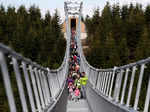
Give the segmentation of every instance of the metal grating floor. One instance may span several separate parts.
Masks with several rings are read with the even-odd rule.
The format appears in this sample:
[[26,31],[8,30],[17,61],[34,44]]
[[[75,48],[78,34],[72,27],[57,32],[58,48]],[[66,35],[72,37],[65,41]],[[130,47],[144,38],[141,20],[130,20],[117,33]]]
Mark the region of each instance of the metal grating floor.
[[67,112],[91,112],[88,105],[87,101],[83,99],[81,99],[78,101],[77,102],[68,100],[67,108]]

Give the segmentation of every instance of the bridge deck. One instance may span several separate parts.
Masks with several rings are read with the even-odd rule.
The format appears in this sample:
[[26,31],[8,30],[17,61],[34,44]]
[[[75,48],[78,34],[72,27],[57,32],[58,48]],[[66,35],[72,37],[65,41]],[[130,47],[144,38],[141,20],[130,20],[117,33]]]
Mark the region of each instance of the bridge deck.
[[67,108],[67,112],[91,112],[89,107],[87,101],[83,99],[81,99],[78,101],[77,102],[68,100]]

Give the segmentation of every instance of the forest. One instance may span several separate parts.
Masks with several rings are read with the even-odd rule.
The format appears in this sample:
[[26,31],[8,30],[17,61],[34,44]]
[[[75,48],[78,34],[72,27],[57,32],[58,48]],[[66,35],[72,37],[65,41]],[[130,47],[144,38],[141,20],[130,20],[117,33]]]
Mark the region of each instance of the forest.
[[5,7],[1,5],[0,8],[0,43],[7,45],[17,52],[41,65],[47,67],[54,69],[58,68],[61,64],[63,60],[65,52],[66,44],[63,33],[61,31],[60,18],[58,14],[58,13],[57,9],[53,15],[52,16],[48,10],[44,17],[43,17],[41,12],[39,8],[33,5],[28,9],[24,7],[26,6],[21,6],[17,9],[14,7],[8,6],[10,7],[5,8]]
[[[7,8],[1,5],[0,8],[0,43],[1,43],[8,46],[18,53],[19,53],[23,56],[30,59],[35,62],[45,67],[49,67],[51,69],[55,69],[59,67],[63,61],[66,48],[66,41],[63,34],[61,28],[60,19],[57,9],[53,15],[51,15],[48,11],[43,17],[43,15],[38,7],[34,5],[32,6],[28,9],[24,6],[20,6],[20,7],[16,9],[16,8],[11,6],[7,7]],[[0,112],[9,112],[9,108],[6,95],[2,76],[0,70]],[[13,71],[9,71],[13,91],[16,105],[18,110],[18,112],[22,112],[22,107],[20,106],[21,102],[19,98],[19,96],[17,84],[13,70],[11,65],[9,65],[9,69]],[[27,95],[27,91],[24,78],[22,77],[25,93],[25,95]],[[31,109],[28,97],[26,96],[27,101],[29,110],[31,110]],[[22,69],[21,72],[22,74]]]
[[99,68],[112,68],[115,66],[119,66],[127,64],[146,58],[150,56],[150,5],[143,7],[139,4],[133,5],[133,4],[121,6],[118,4],[110,5],[108,2],[102,11],[98,9],[94,10],[94,14],[91,18],[87,15],[84,21],[86,25],[86,28],[88,35],[87,43],[89,44],[89,48],[86,54],[87,59],[92,66]]

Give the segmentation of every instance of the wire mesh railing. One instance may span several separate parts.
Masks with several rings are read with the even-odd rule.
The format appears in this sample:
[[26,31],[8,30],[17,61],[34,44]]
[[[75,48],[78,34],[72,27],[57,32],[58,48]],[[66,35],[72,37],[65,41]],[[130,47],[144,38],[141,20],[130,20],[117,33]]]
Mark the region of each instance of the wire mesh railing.
[[140,111],[149,112],[150,110],[150,63],[150,58],[145,59],[134,63],[129,64],[124,66],[111,68],[109,69],[97,69],[91,66],[87,61],[85,57],[83,52],[81,43],[80,39],[81,33],[81,17],[82,15],[80,10],[78,26],[77,31],[77,39],[78,49],[80,54],[81,60],[81,68],[85,71],[89,78],[89,81],[95,91],[96,91],[110,101],[112,101],[119,106],[119,105],[124,106],[127,110],[131,111]]

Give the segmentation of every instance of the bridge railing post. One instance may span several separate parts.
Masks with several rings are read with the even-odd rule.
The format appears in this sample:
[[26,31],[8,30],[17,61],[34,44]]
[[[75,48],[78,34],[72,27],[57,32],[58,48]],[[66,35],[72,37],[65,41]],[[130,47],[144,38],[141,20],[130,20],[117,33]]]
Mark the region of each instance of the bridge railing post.
[[96,80],[97,76],[97,71],[93,69],[93,79],[92,80],[93,84],[93,88],[96,88],[96,85],[97,81],[96,83],[97,79]]
[[94,73],[92,68],[90,68],[90,81],[93,86],[93,83]]
[[92,76],[91,75],[92,71],[91,73],[91,69],[92,68],[88,67],[88,72],[89,82],[91,82],[91,78]]
[[105,72],[103,72],[102,77],[101,90],[102,94],[103,92],[103,88],[105,77]]
[[81,57],[81,61],[83,62],[84,66],[84,70],[86,73],[87,69],[86,71],[87,65],[84,61],[82,55]]
[[150,75],[149,73],[149,78],[147,90],[146,98],[144,108],[144,112],[148,112],[149,108],[150,100]]
[[116,76],[114,82],[114,89],[113,94],[113,98],[116,102],[117,92],[117,91],[119,84],[120,71],[116,71]]
[[32,90],[31,85],[30,78],[29,80],[29,75],[27,69],[27,64],[26,63],[22,61],[22,66],[25,80],[26,85],[29,98],[29,99],[31,106],[32,112],[35,112],[36,111],[34,99]]
[[45,78],[47,89],[48,97],[48,101],[50,104],[51,100],[50,102],[51,94],[50,88],[49,81],[48,77],[49,79],[48,74],[48,70],[45,74]]
[[43,84],[45,91],[45,95],[47,99],[46,100],[46,106],[50,105],[49,104],[49,98],[50,98],[48,89],[47,82],[45,76],[44,71],[41,72],[41,76],[43,79]]
[[100,92],[102,92],[102,88],[103,80],[103,76],[104,72],[101,72],[100,81]]
[[129,107],[130,105],[130,103],[132,91],[134,80],[135,75],[137,68],[135,65],[132,69],[132,74],[130,82],[129,90],[128,95],[126,106]]
[[42,74],[42,72],[39,68],[39,77],[42,88],[42,90],[44,98],[45,108],[48,104],[47,100],[46,89],[44,84],[44,80]]
[[17,112],[15,103],[14,99],[14,95],[13,94],[11,85],[10,78],[8,71],[8,68],[6,62],[5,57],[3,53],[3,52],[0,51],[0,65],[2,76],[4,83],[6,93],[9,105],[10,109],[11,112]]
[[44,109],[47,105],[47,99],[45,91],[45,87],[43,83],[44,83],[43,80],[40,68],[38,71],[38,75],[40,83],[43,96],[44,104]]
[[47,69],[48,73],[47,74],[48,82],[50,94],[50,97],[52,97],[52,87],[50,77],[50,71],[48,67]]
[[90,68],[90,66],[89,68],[87,64],[86,69],[86,73],[89,78],[89,82],[90,80],[90,70],[91,72]]
[[101,72],[99,70],[97,80],[97,85],[96,87],[99,91],[100,83],[100,79],[101,75],[100,77]]
[[60,87],[61,89],[63,78],[62,80],[62,76],[61,71],[57,71],[57,75]]
[[128,75],[130,70],[128,67],[126,70],[124,82],[123,88],[121,96],[121,104],[124,104],[124,100],[125,92],[127,84]]
[[116,72],[117,67],[114,67],[112,76],[110,88],[109,95],[110,100],[112,98],[111,94],[112,96],[112,91],[113,87],[114,79]]
[[63,74],[65,77],[66,74],[64,73],[66,73],[64,68],[63,70]]
[[95,87],[97,90],[97,87],[99,79],[99,71],[96,70],[96,76]]
[[44,99],[42,91],[42,86],[41,86],[38,74],[38,71],[36,67],[34,69],[35,74],[35,78],[37,82],[37,87],[39,92],[40,102],[41,100],[42,110],[45,106]]
[[56,73],[51,73],[51,80],[53,88],[52,90],[53,92],[53,96],[54,94],[53,98],[56,98],[57,95],[59,90],[59,86],[57,78],[56,74],[57,75]]
[[66,74],[62,71],[64,70],[61,70],[62,79],[61,84],[61,88],[63,85],[63,83],[65,79]]
[[[61,90],[60,83],[58,77],[58,73],[56,71],[55,76],[55,85],[56,83],[58,84],[54,87],[57,88],[56,95],[57,95],[58,95],[60,88]],[[57,96],[56,96],[56,97],[57,97]]]
[[[59,81],[58,70],[56,73],[56,79],[58,83],[58,89],[60,89],[61,89],[60,80]],[[58,91],[59,91],[60,90],[58,90]]]
[[112,73],[113,72],[109,72],[108,77],[108,83],[106,91],[106,96],[108,96],[109,95],[110,85]]
[[100,77],[100,86],[99,90],[101,91],[102,90],[102,86],[103,76],[103,72],[101,72]]
[[104,88],[105,90],[106,80],[107,72],[104,72],[103,77],[103,81],[102,88],[102,92],[105,96]]
[[43,111],[41,109],[40,98],[39,100],[40,97],[39,96],[37,87],[36,82],[37,82],[35,78],[33,67],[30,65],[29,66],[29,70],[31,75],[31,79],[33,87],[34,95],[35,93],[35,98],[38,110],[39,112]]
[[116,84],[115,84],[114,97],[115,101],[118,102],[119,100],[120,91],[121,87],[122,81],[124,70],[122,68],[122,71],[121,69],[117,75]]
[[45,75],[43,70],[41,70],[41,76],[43,84],[45,96],[46,98],[45,103],[46,101],[46,106],[48,106],[49,102],[48,98],[49,99],[48,93],[47,89],[48,91],[48,89],[46,85]]
[[107,87],[108,79],[109,72],[106,72],[106,76],[104,89],[104,93],[106,96],[106,91]]
[[137,110],[139,99],[141,88],[143,76],[144,72],[145,64],[142,64],[141,67],[139,79],[137,87],[136,95],[134,105],[134,110]]
[[28,112],[27,103],[26,104],[25,93],[23,87],[23,85],[21,77],[21,72],[20,74],[18,63],[16,58],[12,57],[13,68],[14,70],[16,79],[19,92],[19,94],[21,102],[22,107],[24,112]]

